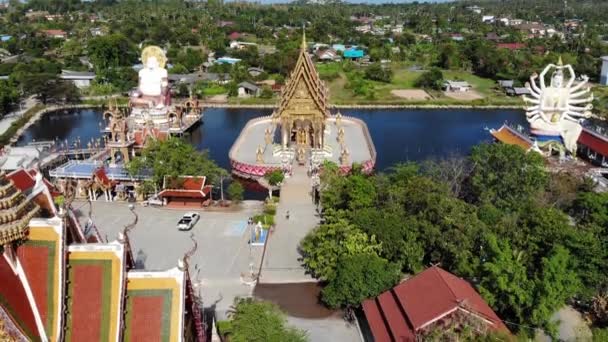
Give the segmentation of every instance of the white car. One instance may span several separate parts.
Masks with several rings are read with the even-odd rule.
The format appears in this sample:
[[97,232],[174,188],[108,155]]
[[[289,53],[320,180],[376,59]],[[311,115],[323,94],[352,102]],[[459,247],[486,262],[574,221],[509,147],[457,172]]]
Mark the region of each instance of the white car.
[[200,215],[196,213],[192,212],[191,213],[187,213],[183,215],[183,216],[180,220],[177,225],[178,230],[183,231],[187,231],[191,230],[198,221],[200,219]]

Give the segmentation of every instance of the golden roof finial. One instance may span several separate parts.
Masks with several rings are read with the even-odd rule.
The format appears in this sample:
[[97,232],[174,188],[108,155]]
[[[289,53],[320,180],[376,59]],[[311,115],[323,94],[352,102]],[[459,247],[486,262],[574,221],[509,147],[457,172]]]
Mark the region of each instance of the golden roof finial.
[[303,24],[302,27],[303,31],[302,40],[301,48],[302,50],[306,50],[307,46],[306,40],[305,29],[305,24]]
[[560,54],[558,61],[558,66],[563,66],[563,63],[561,55]]

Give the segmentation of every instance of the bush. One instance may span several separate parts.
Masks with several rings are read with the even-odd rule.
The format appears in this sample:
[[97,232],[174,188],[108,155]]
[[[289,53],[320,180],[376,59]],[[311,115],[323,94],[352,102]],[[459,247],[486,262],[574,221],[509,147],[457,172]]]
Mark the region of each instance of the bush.
[[302,331],[288,326],[286,318],[276,305],[268,302],[259,301],[251,298],[236,298],[232,312],[230,314],[231,318],[230,331],[230,341],[235,342],[279,342],[286,341],[295,342],[306,341],[306,334]]
[[393,73],[391,69],[382,67],[379,63],[374,63],[368,67],[365,71],[365,78],[371,80],[387,83],[389,83],[392,81]]
[[272,90],[271,88],[267,86],[263,86],[259,97],[261,98],[268,99],[272,98],[273,94]]
[[274,170],[266,173],[264,177],[267,180],[271,186],[276,186],[280,184],[284,179],[284,173],[280,170]]
[[254,224],[256,224],[261,221],[263,227],[267,229],[271,226],[275,224],[275,220],[274,215],[268,214],[261,214],[253,216],[253,220]]
[[243,200],[244,196],[244,189],[240,182],[236,181],[232,181],[228,187],[227,191],[229,196],[231,200],[238,203],[239,202]]
[[266,203],[264,209],[264,213],[270,215],[276,215],[276,205],[273,203]]

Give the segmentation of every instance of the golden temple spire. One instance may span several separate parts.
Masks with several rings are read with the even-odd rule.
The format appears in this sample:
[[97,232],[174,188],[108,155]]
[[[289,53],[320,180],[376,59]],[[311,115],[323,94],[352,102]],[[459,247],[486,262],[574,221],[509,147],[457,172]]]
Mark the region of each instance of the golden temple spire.
[[305,26],[303,23],[302,27],[303,31],[301,47],[302,50],[306,50],[307,48],[306,38],[305,31]]

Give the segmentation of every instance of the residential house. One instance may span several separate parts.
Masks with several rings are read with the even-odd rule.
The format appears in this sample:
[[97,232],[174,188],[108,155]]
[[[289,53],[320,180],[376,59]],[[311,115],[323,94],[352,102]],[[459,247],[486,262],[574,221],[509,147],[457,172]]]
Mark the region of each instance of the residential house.
[[396,25],[392,28],[392,32],[395,34],[399,34],[403,33],[403,28],[404,28],[402,24],[398,24]]
[[466,9],[473,12],[477,14],[481,14],[483,10],[484,9],[480,7],[475,5],[476,6],[470,6],[466,7]]
[[93,80],[95,79],[96,75],[92,72],[83,72],[66,70],[62,70],[60,77],[61,79],[71,81],[77,88],[81,89],[88,88]]
[[232,49],[240,50],[248,48],[248,47],[257,46],[258,44],[250,42],[235,41],[231,41],[229,45],[229,48]]
[[601,56],[602,64],[602,65],[600,77],[600,84],[606,86],[608,86],[608,56],[603,56],[602,58]]
[[531,93],[529,89],[524,87],[512,87],[508,88],[505,88],[506,92],[506,94],[510,96],[514,96],[531,95]]
[[499,80],[498,83],[499,86],[504,89],[508,88],[512,88],[514,85],[514,81],[512,80]]
[[464,92],[468,91],[472,89],[472,87],[468,82],[464,81],[463,81],[446,80],[443,85],[444,90],[450,92]]
[[453,33],[451,34],[450,35],[451,39],[455,41],[464,41],[464,36],[463,38],[462,34],[458,33]]
[[61,39],[65,39],[67,38],[67,34],[65,31],[57,29],[50,29],[48,30],[42,30],[41,33],[47,37],[52,38]]
[[365,55],[364,51],[360,49],[356,48],[350,48],[346,50],[345,50],[343,54],[344,58],[353,59],[359,59],[364,57]]
[[434,265],[374,298],[365,300],[362,304],[363,314],[359,319],[364,341],[384,342],[389,341],[421,341],[429,339],[428,333],[438,330],[455,328],[459,329],[464,319],[479,335],[491,331],[495,331],[510,335],[509,331],[503,322],[473,287],[470,283]]
[[318,60],[326,62],[327,61],[338,61],[342,59],[335,49],[326,49],[324,50],[317,50],[315,54]]
[[12,37],[11,35],[3,34],[1,35],[0,36],[0,42],[5,42],[13,38]]
[[494,23],[495,21],[495,16],[491,15],[486,15],[482,16],[482,22],[485,23]]
[[232,21],[220,21],[218,24],[219,27],[230,27],[234,25],[234,22]]
[[501,41],[502,38],[496,33],[495,32],[491,32],[487,34],[486,33],[485,39],[489,41],[497,42]]
[[356,26],[355,29],[357,32],[364,33],[368,33],[372,31],[372,25],[370,24],[363,24],[365,25]]
[[249,75],[253,77],[257,77],[264,73],[264,71],[262,68],[254,67],[249,67],[247,71]]
[[233,33],[229,34],[228,38],[231,40],[238,40],[241,36],[242,35],[238,32],[231,32]]
[[31,20],[35,20],[40,19],[45,17],[50,13],[46,11],[33,11],[30,9],[25,15],[26,19]]
[[241,61],[241,59],[224,56],[225,57],[221,57],[216,60],[215,63],[220,64],[235,64]]
[[92,36],[101,36],[105,35],[105,30],[103,28],[99,27],[94,27],[89,30]]
[[256,97],[260,95],[261,89],[260,87],[254,84],[245,81],[238,84],[238,97],[242,98],[245,97]]
[[497,48],[500,49],[517,50],[525,49],[527,46],[526,44],[522,43],[499,43],[498,45],[497,43]]
[[333,50],[338,51],[344,52],[346,50],[346,46],[343,44],[333,44],[331,47]]
[[227,84],[231,79],[230,74],[220,73],[216,73],[198,72],[200,73],[180,74],[169,74],[168,79],[169,83],[173,85],[178,84],[193,84],[199,81],[206,82],[221,84]]
[[524,20],[522,19],[509,19],[509,24],[507,25],[514,26],[520,25],[524,23]]

